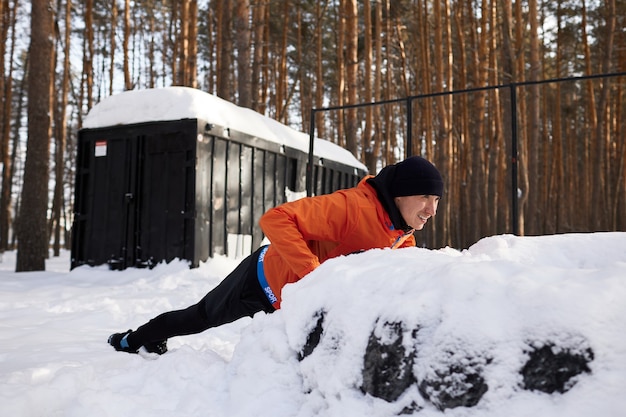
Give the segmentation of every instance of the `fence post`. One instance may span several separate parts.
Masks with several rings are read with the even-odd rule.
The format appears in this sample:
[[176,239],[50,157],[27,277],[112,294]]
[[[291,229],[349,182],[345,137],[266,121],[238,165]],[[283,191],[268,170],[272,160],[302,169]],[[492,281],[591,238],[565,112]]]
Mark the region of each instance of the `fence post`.
[[411,97],[407,97],[406,101],[407,121],[407,136],[406,143],[405,158],[412,156],[412,101]]

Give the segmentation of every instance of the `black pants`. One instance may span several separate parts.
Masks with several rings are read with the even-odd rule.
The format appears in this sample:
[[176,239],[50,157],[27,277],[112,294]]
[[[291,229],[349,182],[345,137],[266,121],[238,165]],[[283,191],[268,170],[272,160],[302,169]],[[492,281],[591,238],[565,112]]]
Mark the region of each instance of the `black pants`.
[[258,281],[257,272],[257,262],[261,249],[259,249],[246,258],[216,287],[208,293],[196,304],[185,309],[167,312],[160,315],[141,326],[128,337],[129,346],[137,349],[147,343],[164,341],[171,337],[199,333],[205,330],[235,321],[246,316],[252,317],[256,312],[263,311],[270,313],[275,310],[267,298]]

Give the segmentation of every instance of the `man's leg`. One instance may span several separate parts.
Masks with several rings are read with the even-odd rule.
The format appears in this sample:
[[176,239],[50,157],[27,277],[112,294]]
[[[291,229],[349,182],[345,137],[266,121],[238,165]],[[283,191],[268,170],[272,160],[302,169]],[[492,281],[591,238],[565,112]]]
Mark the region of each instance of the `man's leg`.
[[246,316],[251,316],[260,311],[270,312],[275,311],[267,299],[259,284],[256,271],[260,249],[243,260],[234,271],[229,274],[221,283],[196,304],[184,309],[164,313],[151,320],[126,336],[126,343],[128,348],[121,350],[135,352],[142,346],[158,344],[172,337],[199,333],[210,328],[229,323]]

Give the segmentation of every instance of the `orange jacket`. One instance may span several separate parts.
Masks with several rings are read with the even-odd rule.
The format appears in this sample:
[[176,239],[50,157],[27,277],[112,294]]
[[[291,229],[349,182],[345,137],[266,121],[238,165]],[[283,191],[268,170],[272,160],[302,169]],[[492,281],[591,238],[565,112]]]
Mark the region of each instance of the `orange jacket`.
[[367,176],[354,188],[337,191],[331,194],[302,199],[270,209],[260,218],[260,226],[271,243],[263,259],[263,268],[267,282],[277,299],[273,304],[278,310],[281,300],[281,289],[288,283],[296,282],[328,259],[338,256],[375,248],[415,246],[415,240],[411,232],[395,229],[389,216],[378,199],[376,190],[365,181],[373,176]]

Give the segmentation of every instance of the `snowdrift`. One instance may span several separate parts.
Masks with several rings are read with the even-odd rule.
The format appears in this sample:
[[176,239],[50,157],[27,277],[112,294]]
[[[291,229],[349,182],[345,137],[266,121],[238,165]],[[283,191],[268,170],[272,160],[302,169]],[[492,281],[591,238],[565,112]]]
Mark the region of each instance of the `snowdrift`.
[[[116,352],[105,344],[108,333],[134,327],[166,309],[180,308],[196,301],[236,264],[219,257],[192,271],[176,262],[149,270],[111,271],[83,266],[70,272],[19,274],[0,272],[0,314],[3,323],[0,394],[6,415],[132,416],[361,416],[386,417],[395,415],[438,416],[621,416],[626,408],[626,258],[626,233],[595,233],[534,237],[496,236],[483,239],[467,250],[441,249],[374,250],[328,261],[304,279],[285,288],[282,310],[270,315],[261,314],[199,335],[171,339],[169,353],[154,360]],[[561,352],[582,360],[580,370],[569,375],[562,389],[549,392],[527,382],[523,370],[535,353],[550,351],[556,358]],[[400,372],[385,373],[406,384],[392,395],[372,382],[372,350],[381,353],[404,352],[394,363],[404,365]],[[477,401],[444,403],[474,383]]]

